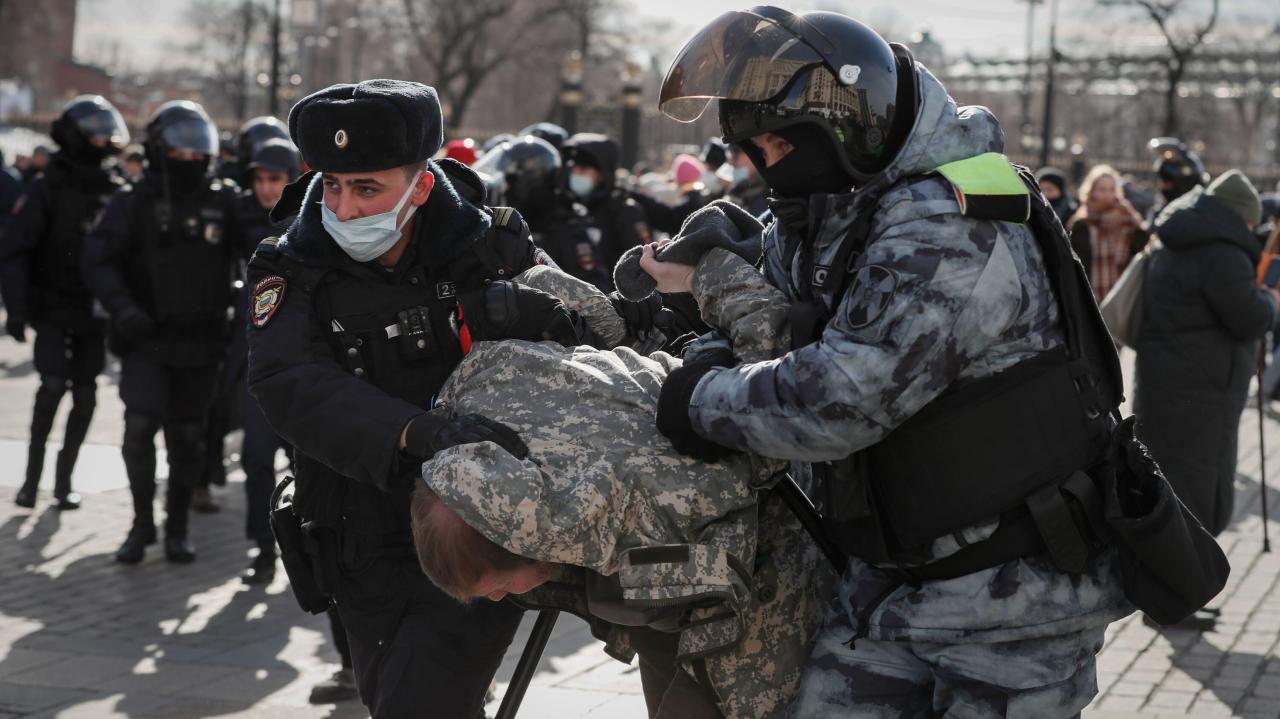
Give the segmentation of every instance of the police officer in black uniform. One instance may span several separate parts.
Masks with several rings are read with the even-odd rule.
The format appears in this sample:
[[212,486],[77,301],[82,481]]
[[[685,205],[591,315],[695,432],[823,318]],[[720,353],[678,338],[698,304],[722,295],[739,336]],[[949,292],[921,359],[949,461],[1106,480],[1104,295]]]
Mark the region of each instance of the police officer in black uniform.
[[[247,333],[248,289],[242,289],[237,300],[235,324],[224,381],[225,385],[236,392],[244,436],[240,461],[245,473],[246,519],[246,536],[260,550],[242,576],[245,584],[267,584],[274,578],[276,566],[275,542],[268,522],[270,496],[275,485],[275,457],[283,443],[267,422],[256,400],[249,396],[244,381],[248,356]],[[248,159],[246,177],[249,186],[241,192],[237,204],[237,215],[248,244],[247,254],[251,254],[257,243],[283,230],[270,220],[269,214],[282,195],[284,188],[301,174],[301,155],[290,140],[272,137],[258,145]],[[209,461],[221,464],[221,458],[209,453]]]
[[102,97],[94,95],[75,98],[52,124],[51,134],[59,146],[44,173],[33,182],[15,216],[0,251],[0,283],[8,313],[6,329],[17,341],[24,342],[27,323],[36,329],[34,363],[42,379],[34,403],[26,478],[14,501],[20,506],[33,507],[43,467],[46,441],[63,394],[70,388],[73,402],[56,465],[54,493],[58,509],[76,509],[80,500],[71,488],[71,474],[96,406],[96,378],[105,365],[104,322],[93,316],[91,295],[82,278],[80,260],[86,232],[108,199],[123,184],[102,166],[106,158],[121,151],[130,139],[127,127],[115,107]]
[[[260,240],[277,232],[266,217],[271,207],[263,208],[254,192],[255,176],[259,174],[255,168],[255,160],[264,146],[271,142],[280,143],[271,151],[268,163],[286,173],[289,167],[295,168],[288,180],[293,181],[300,173],[300,161],[289,158],[289,153],[296,154],[283,123],[274,116],[257,116],[245,122],[230,145],[234,150],[234,158],[222,163],[218,175],[230,179],[242,188],[237,205],[237,215],[244,233],[246,243],[245,258],[249,256]],[[231,350],[207,424],[204,472],[199,475],[193,494],[192,509],[202,512],[215,512],[220,510],[209,489],[211,485],[223,486],[226,481],[226,468],[223,462],[225,436],[233,430],[243,411],[240,406],[247,349],[243,343],[243,317],[238,317]],[[244,301],[237,301],[237,312],[242,313]]]
[[122,451],[133,497],[135,518],[128,536],[116,554],[117,561],[133,565],[143,559],[145,546],[154,542],[155,433],[163,427],[169,462],[164,551],[169,562],[191,562],[196,557],[187,532],[192,487],[203,468],[205,418],[213,399],[227,346],[235,262],[244,245],[234,218],[235,186],[212,178],[212,163],[220,148],[216,129],[202,107],[186,100],[163,104],[148,122],[144,143],[149,164],[142,182],[115,195],[85,241],[84,263],[86,283],[111,316],[108,344],[122,359],[120,394],[125,406],[125,432]]
[[599,248],[609,277],[622,254],[634,246],[646,244],[652,241],[652,233],[644,209],[623,189],[616,186],[615,178],[619,163],[620,149],[616,141],[604,135],[592,133],[578,133],[565,141],[562,152],[567,169],[565,174],[568,189],[587,209],[594,225],[601,230]]
[[560,155],[549,142],[530,134],[519,139],[503,143],[479,159],[475,165],[476,170],[497,181],[502,202],[518,210],[530,226],[535,244],[544,250],[561,269],[608,292],[612,289],[612,279],[604,262],[600,247],[601,231],[592,221],[585,207],[559,188],[562,168]]
[[541,258],[517,212],[483,207],[484,186],[472,170],[451,160],[430,161],[442,144],[442,118],[434,89],[411,81],[373,80],[329,87],[301,100],[290,112],[289,129],[312,172],[290,187],[274,213],[301,211],[283,238],[262,242],[250,264],[249,384],[270,424],[295,447],[297,486],[292,505],[294,528],[305,534],[306,562],[291,564],[292,550],[285,548],[285,567],[305,610],[324,611],[331,598],[346,627],[360,695],[374,717],[430,716],[467,719],[481,715],[485,692],[519,623],[521,610],[507,603],[459,604],[434,587],[414,559],[408,501],[424,459],[447,446],[490,440],[523,457],[524,445],[511,429],[475,415],[450,419],[431,410],[434,396],[473,339],[504,336],[562,337],[570,321],[562,305],[548,295],[506,282]]

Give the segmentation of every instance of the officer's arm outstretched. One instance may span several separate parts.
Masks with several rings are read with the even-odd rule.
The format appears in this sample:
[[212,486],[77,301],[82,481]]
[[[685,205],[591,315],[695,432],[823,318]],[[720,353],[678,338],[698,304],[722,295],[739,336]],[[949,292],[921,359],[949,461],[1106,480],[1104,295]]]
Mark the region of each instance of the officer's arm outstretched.
[[[796,349],[773,361],[728,368],[705,367],[682,374],[686,386],[688,430],[717,444],[780,459],[815,461],[839,459],[879,440],[945,390],[976,355],[995,342],[1017,318],[1023,289],[1006,243],[1011,237],[994,223],[949,216],[946,234],[958,234],[960,242],[939,243],[940,226],[926,218],[897,223],[891,211],[880,226],[889,227],[870,242],[867,253],[859,260],[850,287],[818,341]],[[1020,230],[1011,236],[1026,242],[1034,241]],[[960,253],[966,243],[974,249],[966,254]]]

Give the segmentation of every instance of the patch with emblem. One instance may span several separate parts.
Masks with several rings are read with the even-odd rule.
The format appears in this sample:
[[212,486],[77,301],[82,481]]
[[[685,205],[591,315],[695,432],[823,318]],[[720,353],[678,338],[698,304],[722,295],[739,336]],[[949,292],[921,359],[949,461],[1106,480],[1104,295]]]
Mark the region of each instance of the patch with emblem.
[[264,328],[280,307],[286,288],[286,280],[282,277],[273,275],[260,280],[255,286],[252,294],[251,319],[252,325],[256,328]]
[[334,144],[339,149],[345,149],[349,141],[348,135],[344,129],[340,129],[336,131],[334,138]]
[[880,318],[892,300],[897,288],[897,276],[891,269],[878,265],[868,265],[859,270],[854,280],[849,297],[848,320],[852,329],[866,328]]
[[634,226],[637,234],[641,241],[640,244],[648,244],[651,240],[651,236],[650,229],[646,222],[636,222]]

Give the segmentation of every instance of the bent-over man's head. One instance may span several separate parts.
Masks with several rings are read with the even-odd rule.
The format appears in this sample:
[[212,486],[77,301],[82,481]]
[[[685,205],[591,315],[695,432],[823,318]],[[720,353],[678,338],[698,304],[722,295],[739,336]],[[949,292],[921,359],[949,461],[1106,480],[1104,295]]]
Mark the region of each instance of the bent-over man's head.
[[516,555],[488,539],[469,525],[443,502],[436,493],[420,483],[411,499],[411,518],[415,549],[421,567],[434,584],[447,594],[465,603],[479,596],[498,602],[509,594],[522,594],[546,582],[555,573],[556,565]]

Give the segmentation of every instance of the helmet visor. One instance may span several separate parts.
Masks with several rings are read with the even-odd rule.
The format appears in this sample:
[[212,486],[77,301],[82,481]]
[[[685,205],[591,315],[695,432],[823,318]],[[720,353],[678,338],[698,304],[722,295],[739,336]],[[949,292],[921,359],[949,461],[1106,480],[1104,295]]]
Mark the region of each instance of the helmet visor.
[[168,150],[185,150],[199,154],[214,156],[218,155],[220,145],[216,130],[212,123],[197,117],[183,118],[164,128],[161,134],[162,140]]
[[712,99],[722,99],[755,102],[767,100],[781,92],[798,72],[805,67],[824,62],[821,54],[809,43],[775,20],[753,12],[732,11],[722,15],[694,36],[679,53],[668,72],[660,92],[659,107],[663,113],[680,122],[691,122],[700,117]]
[[130,135],[122,116],[113,108],[100,107],[73,120],[79,129],[92,144],[99,147],[111,147],[118,151],[124,148],[129,143]]

